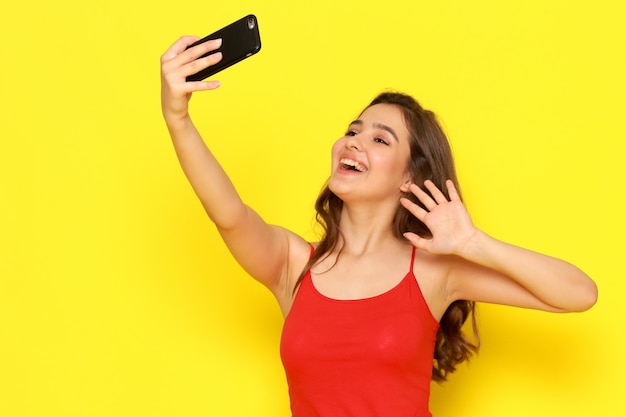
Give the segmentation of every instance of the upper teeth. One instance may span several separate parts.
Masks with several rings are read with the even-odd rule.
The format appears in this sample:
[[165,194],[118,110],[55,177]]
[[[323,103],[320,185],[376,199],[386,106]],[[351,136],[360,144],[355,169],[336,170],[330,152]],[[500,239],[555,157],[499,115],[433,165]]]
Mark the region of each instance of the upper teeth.
[[354,167],[357,171],[361,172],[365,172],[366,168],[358,162],[347,158],[343,158],[340,160],[341,164]]

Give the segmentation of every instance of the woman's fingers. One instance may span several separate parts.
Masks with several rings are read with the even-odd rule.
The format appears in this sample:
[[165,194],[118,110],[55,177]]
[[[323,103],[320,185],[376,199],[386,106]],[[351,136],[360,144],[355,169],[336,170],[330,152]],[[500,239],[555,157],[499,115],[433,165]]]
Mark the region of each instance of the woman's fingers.
[[450,197],[450,201],[460,201],[461,199],[452,180],[448,180],[447,179],[446,184],[448,190],[448,194]]
[[460,197],[451,179],[446,181],[446,187],[451,200],[449,200],[441,190],[430,180],[426,180],[423,185],[430,194],[430,195],[418,186],[411,183],[410,190],[429,211],[433,209],[438,205],[446,203],[453,200],[460,200]]
[[165,51],[161,57],[161,62],[164,63],[170,61],[185,52],[190,45],[200,39],[195,36],[184,36],[180,38]]
[[439,204],[445,203],[449,201],[445,195],[442,192],[432,181],[428,180],[427,179],[424,183],[424,184],[427,189],[431,194],[436,202]]
[[412,214],[421,221],[423,221],[424,217],[428,214],[428,211],[424,210],[423,208],[406,198],[401,198],[400,201],[401,205],[405,208]]
[[412,232],[407,232],[403,234],[403,235],[412,245],[419,249],[426,249],[428,244],[428,240],[423,238],[416,234]]
[[204,57],[193,60],[182,67],[182,73],[185,77],[196,73],[210,66],[214,65],[219,62],[222,58],[222,52],[216,52]]
[[188,62],[192,62],[205,55],[215,51],[220,48],[222,43],[222,39],[217,39],[213,40],[210,40],[189,48],[180,53],[181,60]]
[[418,199],[429,211],[436,207],[437,205],[436,201],[432,200],[434,199],[418,186],[414,184],[411,184],[409,189]]
[[221,46],[221,39],[212,40],[190,47],[188,47],[199,39],[193,36],[184,36],[177,40],[161,57],[161,68],[164,85],[175,95],[187,95],[197,91],[210,90],[214,89],[220,86],[219,81],[210,81],[188,82],[185,78],[221,61],[222,57],[221,52],[213,52]]
[[192,47],[188,47],[198,40],[198,37],[190,36],[184,36],[177,41],[162,55],[161,59],[162,71],[166,73],[178,72],[180,68],[180,75],[188,76],[217,63],[222,59],[222,54],[218,52],[211,53],[221,47],[222,40],[218,39],[207,41]]

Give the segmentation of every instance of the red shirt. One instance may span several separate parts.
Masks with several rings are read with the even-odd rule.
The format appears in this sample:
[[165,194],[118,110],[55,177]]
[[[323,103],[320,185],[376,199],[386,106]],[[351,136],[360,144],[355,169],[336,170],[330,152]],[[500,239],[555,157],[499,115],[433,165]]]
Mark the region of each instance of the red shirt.
[[413,251],[409,272],[396,287],[378,296],[355,300],[338,300],[329,298],[318,292],[314,286],[309,272],[305,275],[284,325],[281,342],[281,355],[288,383],[293,417],[431,417],[428,407],[434,350],[439,325],[427,306],[412,270],[414,255]]

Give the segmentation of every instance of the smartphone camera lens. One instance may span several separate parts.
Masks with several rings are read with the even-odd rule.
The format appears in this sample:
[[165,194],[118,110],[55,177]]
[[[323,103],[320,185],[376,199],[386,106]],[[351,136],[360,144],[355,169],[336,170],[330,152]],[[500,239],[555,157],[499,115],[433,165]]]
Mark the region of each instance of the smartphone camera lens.
[[248,28],[251,30],[255,28],[255,20],[252,16],[248,17],[247,22]]

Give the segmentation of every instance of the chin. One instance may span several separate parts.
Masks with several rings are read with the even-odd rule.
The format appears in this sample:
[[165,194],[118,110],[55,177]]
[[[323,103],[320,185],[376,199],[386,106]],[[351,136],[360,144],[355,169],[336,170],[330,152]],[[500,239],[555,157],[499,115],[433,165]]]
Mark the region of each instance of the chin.
[[349,184],[341,183],[340,181],[336,181],[331,177],[327,184],[328,188],[331,192],[342,200],[350,195],[354,191],[354,187],[350,186]]

